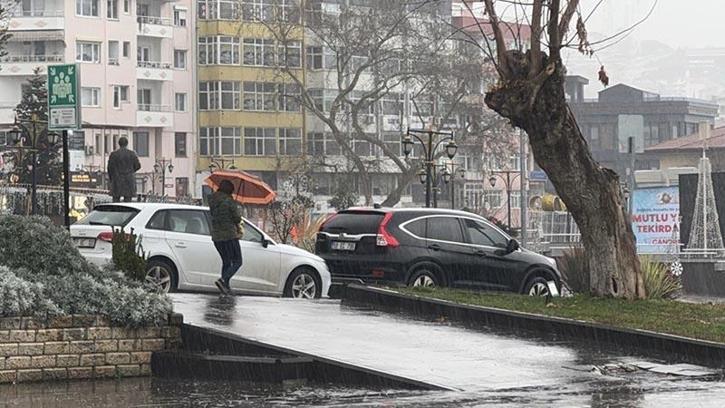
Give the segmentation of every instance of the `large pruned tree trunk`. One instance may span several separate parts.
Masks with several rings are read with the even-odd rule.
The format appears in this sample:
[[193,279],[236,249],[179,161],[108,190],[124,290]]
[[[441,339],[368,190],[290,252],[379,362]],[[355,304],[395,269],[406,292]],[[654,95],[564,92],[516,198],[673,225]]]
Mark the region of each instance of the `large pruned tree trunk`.
[[631,224],[624,202],[617,174],[611,170],[600,166],[593,158],[586,142],[566,101],[564,91],[565,69],[559,61],[542,68],[551,71],[540,85],[529,77],[529,56],[516,51],[508,51],[509,76],[496,87],[487,92],[485,100],[488,106],[527,132],[536,163],[545,171],[572,215],[580,229],[590,269],[591,291],[596,295],[607,295],[630,298],[640,298],[644,296],[644,287]]

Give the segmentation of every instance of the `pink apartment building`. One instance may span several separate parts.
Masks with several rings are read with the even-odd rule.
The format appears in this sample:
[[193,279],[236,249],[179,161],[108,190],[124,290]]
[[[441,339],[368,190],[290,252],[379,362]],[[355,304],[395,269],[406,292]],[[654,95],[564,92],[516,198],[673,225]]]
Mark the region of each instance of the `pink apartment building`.
[[[117,139],[125,135],[141,158],[142,167],[137,176],[137,191],[178,196],[194,194],[196,136],[193,51],[194,37],[193,4],[191,0],[22,0],[15,9],[8,27],[12,36],[7,48],[9,54],[0,60],[0,126],[7,128],[12,125],[14,116],[13,108],[20,101],[22,85],[38,66],[44,74],[48,64],[79,63],[81,67],[82,130],[74,133],[71,143],[71,172],[104,173],[108,156],[117,146]],[[165,186],[160,185],[164,168]]]

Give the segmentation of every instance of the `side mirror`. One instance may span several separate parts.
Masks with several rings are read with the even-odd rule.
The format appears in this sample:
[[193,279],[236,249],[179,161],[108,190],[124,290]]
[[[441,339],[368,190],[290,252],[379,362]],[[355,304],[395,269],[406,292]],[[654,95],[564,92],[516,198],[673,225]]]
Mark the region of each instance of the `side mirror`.
[[263,248],[268,248],[270,244],[270,241],[268,239],[264,238],[262,238],[261,244]]
[[506,253],[508,254],[512,253],[516,251],[520,248],[518,241],[514,239],[510,239],[507,244],[506,249]]

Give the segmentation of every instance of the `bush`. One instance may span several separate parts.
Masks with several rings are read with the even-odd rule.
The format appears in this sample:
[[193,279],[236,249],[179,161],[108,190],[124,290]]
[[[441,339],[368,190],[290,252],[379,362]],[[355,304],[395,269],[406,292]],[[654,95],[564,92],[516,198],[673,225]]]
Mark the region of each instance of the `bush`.
[[172,309],[169,297],[147,291],[140,282],[133,281],[119,272],[109,268],[100,269],[88,263],[73,245],[68,233],[63,228],[53,225],[48,219],[36,217],[0,216],[0,265],[5,265],[0,270],[0,316],[14,316],[52,314],[104,314],[115,324],[133,326],[161,324]]
[[559,261],[559,265],[565,281],[572,291],[584,294],[589,293],[590,287],[590,282],[588,261],[583,247],[572,247],[567,250]]
[[112,247],[112,259],[114,267],[125,274],[129,278],[136,281],[143,282],[146,276],[146,268],[147,262],[141,244],[140,238],[135,235],[133,229],[127,234],[123,228],[119,228],[113,230]]
[[644,285],[646,293],[648,299],[653,299],[672,298],[682,287],[679,278],[670,273],[669,265],[656,261],[649,257],[640,257],[640,264],[644,278]]

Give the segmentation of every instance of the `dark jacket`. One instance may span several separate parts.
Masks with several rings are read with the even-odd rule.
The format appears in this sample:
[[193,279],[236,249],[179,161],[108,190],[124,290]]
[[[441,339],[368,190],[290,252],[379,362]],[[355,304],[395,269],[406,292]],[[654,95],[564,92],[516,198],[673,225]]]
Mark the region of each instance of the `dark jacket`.
[[135,152],[124,147],[123,146],[109,155],[107,170],[110,181],[110,189],[112,197],[132,197],[136,195],[136,187],[135,172],[141,168],[139,160]]
[[209,199],[209,205],[211,217],[211,233],[213,241],[226,241],[230,240],[241,239],[242,235],[242,231],[241,224],[242,220],[241,211],[237,202],[233,199],[231,195],[218,191],[211,195]]

